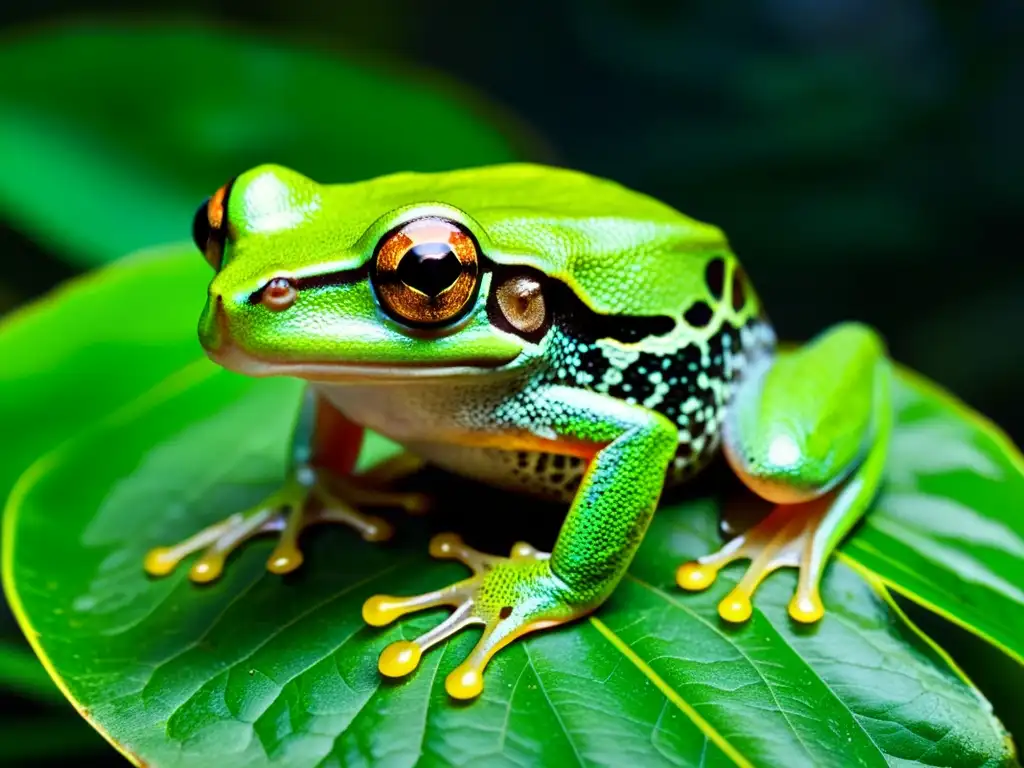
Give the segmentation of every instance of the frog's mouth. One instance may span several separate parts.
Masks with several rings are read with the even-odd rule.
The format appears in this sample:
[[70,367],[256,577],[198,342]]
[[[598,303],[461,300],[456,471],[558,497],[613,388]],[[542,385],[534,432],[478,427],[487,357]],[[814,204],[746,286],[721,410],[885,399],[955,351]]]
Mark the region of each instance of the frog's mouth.
[[222,308],[216,308],[211,319],[205,315],[200,325],[200,341],[208,357],[217,364],[231,371],[253,377],[289,377],[298,378],[314,383],[351,384],[365,383],[398,384],[412,381],[421,382],[433,379],[469,378],[486,374],[490,377],[501,374],[502,369],[507,368],[509,375],[515,375],[515,369],[509,366],[519,355],[513,355],[506,359],[468,360],[457,365],[446,366],[418,362],[357,363],[269,359],[246,350],[235,343],[228,325],[228,318]]
[[478,365],[440,366],[425,364],[375,364],[321,363],[309,361],[269,361],[254,356],[229,343],[215,350],[206,350],[209,358],[214,362],[231,371],[245,375],[259,378],[284,376],[304,379],[312,383],[391,383],[396,384],[404,382],[479,376],[484,373],[493,376],[509,363]]

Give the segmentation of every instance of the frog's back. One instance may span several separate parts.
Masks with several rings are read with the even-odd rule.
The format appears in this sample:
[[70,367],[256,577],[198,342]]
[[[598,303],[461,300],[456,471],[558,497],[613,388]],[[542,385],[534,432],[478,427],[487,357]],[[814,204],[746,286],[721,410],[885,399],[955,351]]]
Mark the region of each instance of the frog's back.
[[378,211],[435,202],[453,206],[472,216],[486,234],[485,255],[497,263],[530,265],[568,285],[592,310],[604,314],[679,316],[707,293],[704,274],[708,263],[717,256],[730,263],[735,260],[720,229],[689,218],[668,205],[614,182],[574,171],[529,164],[509,164],[441,173],[400,173],[366,182],[328,187],[334,203],[348,211],[366,210],[365,222],[356,217],[352,233],[369,226]]

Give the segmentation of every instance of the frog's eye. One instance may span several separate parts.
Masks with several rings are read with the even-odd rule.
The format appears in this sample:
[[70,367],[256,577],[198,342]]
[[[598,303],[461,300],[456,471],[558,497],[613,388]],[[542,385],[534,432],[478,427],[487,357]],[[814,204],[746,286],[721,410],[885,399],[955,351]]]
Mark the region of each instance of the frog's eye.
[[373,283],[385,309],[399,320],[412,325],[437,325],[454,321],[470,306],[478,285],[479,265],[478,249],[472,236],[456,223],[440,218],[425,218],[410,222],[385,236],[377,248],[373,272]]
[[231,185],[230,181],[202,203],[196,211],[192,228],[193,240],[206,259],[215,270],[219,270],[222,262],[225,239],[226,221],[226,207]]

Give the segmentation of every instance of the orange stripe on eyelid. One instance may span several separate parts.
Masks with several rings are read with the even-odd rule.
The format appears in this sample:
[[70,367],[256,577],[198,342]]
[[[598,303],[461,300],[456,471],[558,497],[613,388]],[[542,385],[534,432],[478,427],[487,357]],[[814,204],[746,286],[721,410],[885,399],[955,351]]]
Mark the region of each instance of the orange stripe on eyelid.
[[225,210],[225,196],[227,191],[228,185],[224,185],[215,192],[211,197],[207,207],[207,215],[209,224],[212,230],[218,230],[222,228]]

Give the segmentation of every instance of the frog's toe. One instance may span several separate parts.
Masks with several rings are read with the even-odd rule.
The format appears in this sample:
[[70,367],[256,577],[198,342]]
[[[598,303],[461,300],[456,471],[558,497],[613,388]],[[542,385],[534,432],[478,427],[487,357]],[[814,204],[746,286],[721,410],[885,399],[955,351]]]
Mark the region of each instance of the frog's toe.
[[184,559],[198,552],[202,553],[189,572],[189,578],[195,583],[206,583],[216,580],[222,574],[227,557],[244,542],[252,537],[280,526],[283,518],[280,510],[270,507],[263,507],[248,512],[233,515],[172,546],[154,548],[147,554],[144,564],[145,569],[151,576],[160,577],[171,574]]
[[195,583],[208,583],[219,578],[231,553],[251,538],[264,534],[277,534],[278,542],[267,562],[267,570],[276,574],[287,574],[299,568],[305,562],[299,543],[300,536],[309,526],[326,523],[343,525],[355,530],[365,541],[378,542],[389,539],[393,534],[393,526],[383,518],[360,511],[357,506],[401,507],[411,512],[423,511],[428,498],[419,493],[393,493],[363,485],[349,478],[338,478],[313,472],[309,477],[291,482],[257,508],[230,517],[175,545],[155,548],[146,555],[144,567],[151,576],[162,577],[171,574],[185,558],[197,553],[201,553],[189,572],[189,578]]
[[378,661],[379,672],[388,677],[402,677],[412,672],[428,649],[471,625],[483,625],[483,633],[467,659],[448,676],[445,688],[455,699],[473,699],[482,692],[484,669],[491,658],[502,648],[528,632],[568,621],[583,613],[567,604],[560,596],[560,585],[550,572],[547,555],[522,542],[515,544],[509,558],[487,555],[468,546],[455,534],[441,534],[430,542],[430,552],[434,557],[460,560],[474,571],[474,576],[442,589],[410,597],[380,595],[368,599],[363,607],[363,619],[372,626],[384,626],[407,614],[443,605],[452,606],[455,610],[437,626],[413,640],[398,641],[385,648]]
[[431,498],[427,494],[407,491],[397,492],[380,488],[360,478],[339,479],[331,484],[338,489],[337,495],[326,488],[322,489],[322,493],[338,501],[340,496],[344,498],[342,504],[346,506],[395,508],[404,510],[407,514],[416,515],[424,514],[430,510]]
[[752,614],[752,598],[761,582],[773,571],[782,567],[793,567],[799,569],[797,589],[788,607],[790,617],[802,623],[813,623],[823,618],[824,609],[819,592],[819,584],[824,565],[830,552],[821,533],[821,525],[831,502],[830,495],[803,504],[779,505],[760,523],[730,541],[717,552],[680,565],[676,574],[676,581],[681,588],[691,591],[704,590],[712,584],[723,567],[737,560],[750,559],[750,565],[741,580],[718,605],[719,615],[727,621],[737,623],[747,621]]

